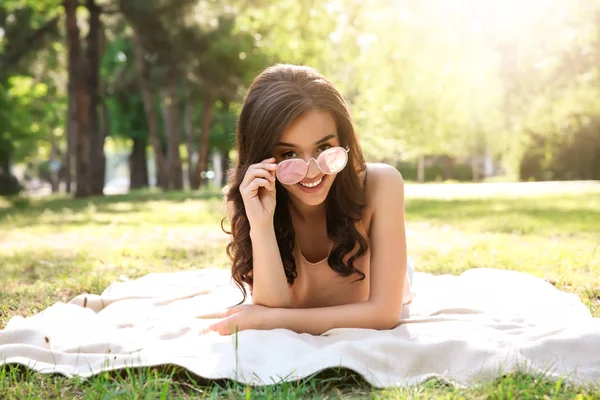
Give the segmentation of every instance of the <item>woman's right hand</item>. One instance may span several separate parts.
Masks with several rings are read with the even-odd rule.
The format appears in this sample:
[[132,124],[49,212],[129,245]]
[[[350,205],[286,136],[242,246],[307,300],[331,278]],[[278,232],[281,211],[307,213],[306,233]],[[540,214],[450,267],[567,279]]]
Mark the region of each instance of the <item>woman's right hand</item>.
[[249,167],[239,188],[244,204],[246,212],[251,228],[264,227],[272,226],[276,202],[276,194],[275,171],[276,169],[275,158],[270,158],[262,161],[261,163],[253,164]]

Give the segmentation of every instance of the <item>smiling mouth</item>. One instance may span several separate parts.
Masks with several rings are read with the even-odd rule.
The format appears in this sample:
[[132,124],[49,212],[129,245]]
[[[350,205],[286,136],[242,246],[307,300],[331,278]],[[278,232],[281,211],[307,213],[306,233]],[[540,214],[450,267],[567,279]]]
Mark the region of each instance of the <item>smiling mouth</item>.
[[312,188],[317,186],[322,182],[323,178],[322,176],[320,179],[316,181],[311,183],[307,183],[307,184],[299,182],[299,184],[303,186],[304,187],[308,188]]

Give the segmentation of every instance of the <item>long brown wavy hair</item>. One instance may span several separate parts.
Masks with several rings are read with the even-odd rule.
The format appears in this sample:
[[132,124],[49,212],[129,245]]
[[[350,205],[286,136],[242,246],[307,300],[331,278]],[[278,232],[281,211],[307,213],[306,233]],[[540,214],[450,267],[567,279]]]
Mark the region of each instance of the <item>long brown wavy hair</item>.
[[[368,245],[366,238],[360,234],[355,225],[361,218],[366,202],[359,174],[367,168],[346,102],[331,82],[318,72],[310,67],[285,64],[278,64],[266,69],[255,78],[246,96],[237,126],[237,148],[238,156],[236,165],[228,171],[228,185],[225,189],[226,201],[231,202],[231,232],[223,227],[224,218],[221,225],[223,230],[232,236],[226,252],[232,261],[232,277],[242,292],[244,301],[247,295],[243,282],[253,287],[253,262],[250,226],[239,187],[249,166],[272,156],[276,145],[290,123],[307,111],[316,109],[330,112],[334,118],[341,146],[349,148],[347,167],[337,174],[326,200],[327,235],[334,245],[328,259],[329,267],[345,278],[355,273],[360,276],[357,280],[363,280],[366,274],[354,267],[354,261],[366,252]],[[288,284],[292,285],[297,275],[296,266],[293,254],[295,234],[288,206],[288,194],[284,187],[276,180],[276,206],[274,216],[274,228],[280,253]],[[346,264],[343,259],[349,255]]]

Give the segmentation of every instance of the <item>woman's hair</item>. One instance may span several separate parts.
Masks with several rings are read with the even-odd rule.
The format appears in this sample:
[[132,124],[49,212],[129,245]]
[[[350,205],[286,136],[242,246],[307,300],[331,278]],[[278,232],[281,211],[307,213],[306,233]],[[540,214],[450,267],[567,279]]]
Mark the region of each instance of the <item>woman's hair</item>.
[[[255,78],[248,92],[242,108],[237,127],[237,163],[228,173],[228,186],[225,190],[226,201],[229,201],[231,231],[223,230],[233,237],[227,248],[227,253],[232,261],[232,277],[242,292],[245,300],[247,295],[243,283],[247,283],[252,290],[253,280],[253,261],[250,228],[239,187],[249,166],[273,156],[274,149],[289,124],[308,110],[321,110],[330,112],[334,118],[341,147],[349,148],[347,167],[337,174],[326,200],[327,235],[333,241],[333,248],[328,258],[328,263],[334,271],[345,277],[357,272],[361,281],[366,275],[355,267],[353,262],[367,251],[367,240],[356,230],[355,223],[361,219],[365,203],[365,195],[358,175],[367,168],[354,129],[353,124],[346,102],[331,82],[311,67],[282,64],[277,64],[265,70]],[[297,275],[293,254],[295,235],[288,206],[288,191],[276,180],[276,207],[274,217],[274,228],[288,284],[292,285]],[[350,254],[346,264],[342,260]]]

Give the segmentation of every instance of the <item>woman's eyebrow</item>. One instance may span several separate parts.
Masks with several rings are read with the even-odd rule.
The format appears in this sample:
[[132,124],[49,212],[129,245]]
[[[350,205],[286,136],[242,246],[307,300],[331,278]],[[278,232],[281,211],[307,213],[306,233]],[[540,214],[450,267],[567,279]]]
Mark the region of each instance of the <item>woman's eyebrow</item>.
[[[326,136],[314,143],[316,145],[320,144],[335,137],[334,133]],[[296,148],[297,146],[293,144],[285,142],[280,142],[276,145],[279,146],[284,146],[289,147]]]

